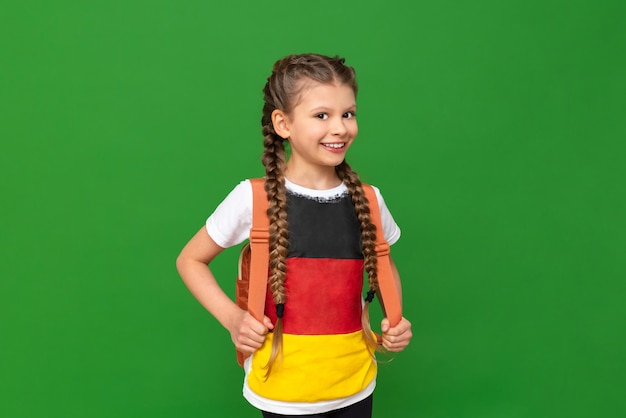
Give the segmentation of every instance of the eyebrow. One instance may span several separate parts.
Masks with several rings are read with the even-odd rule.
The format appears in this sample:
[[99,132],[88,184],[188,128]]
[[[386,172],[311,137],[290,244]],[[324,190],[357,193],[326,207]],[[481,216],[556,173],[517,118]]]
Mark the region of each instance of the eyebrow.
[[[319,106],[314,108],[313,108],[309,111],[313,112],[317,112],[324,111],[334,110],[333,108],[324,106]],[[345,108],[344,112],[347,111],[356,110],[357,107],[356,104],[354,104]]]

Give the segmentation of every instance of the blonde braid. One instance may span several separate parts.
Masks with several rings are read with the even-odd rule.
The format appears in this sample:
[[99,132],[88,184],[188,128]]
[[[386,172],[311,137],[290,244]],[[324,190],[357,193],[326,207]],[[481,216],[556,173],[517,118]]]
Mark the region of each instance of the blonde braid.
[[288,233],[286,191],[284,178],[285,158],[285,152],[283,144],[283,139],[276,134],[271,124],[263,126],[264,142],[264,151],[262,159],[266,172],[265,188],[268,198],[269,206],[267,212],[270,223],[270,238],[269,245],[271,274],[269,278],[269,287],[276,305],[278,318],[274,327],[272,349],[270,357],[266,366],[267,371],[265,376],[266,380],[271,373],[272,367],[276,359],[282,351],[283,322],[282,318],[286,296],[285,286],[286,274],[286,260],[288,248]]
[[[352,170],[348,163],[344,160],[336,169],[337,175],[346,185],[351,196],[357,217],[360,223],[361,231],[362,250],[364,257],[364,269],[368,275],[369,289],[368,296],[378,292],[377,261],[377,257],[375,249],[376,239],[376,227],[371,221],[369,203],[362,188],[362,184],[357,173]],[[362,312],[361,322],[366,343],[371,352],[382,351],[381,347],[377,342],[372,332],[369,316],[369,307],[370,301],[367,297]]]

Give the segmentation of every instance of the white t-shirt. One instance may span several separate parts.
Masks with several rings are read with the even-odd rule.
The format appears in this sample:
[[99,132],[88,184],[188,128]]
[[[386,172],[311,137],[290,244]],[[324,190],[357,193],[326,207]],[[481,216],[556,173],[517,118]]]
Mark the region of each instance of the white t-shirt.
[[[238,184],[220,204],[206,222],[206,226],[208,233],[215,242],[223,248],[231,247],[239,244],[248,239],[252,220],[252,202],[253,196],[251,183],[248,179]],[[277,401],[265,398],[252,391],[248,385],[247,378],[251,366],[249,357],[245,364],[246,377],[244,380],[243,395],[252,405],[261,410],[282,414],[306,414],[321,413],[351,405],[364,399],[372,393],[376,385],[376,378],[361,391],[349,397],[311,403],[298,403]],[[332,201],[348,193],[348,189],[343,183],[334,188],[326,190],[307,189],[285,179],[285,184],[288,190],[294,194],[319,201]],[[391,246],[400,238],[400,230],[388,209],[378,189],[374,187],[381,215],[381,221],[385,238]]]

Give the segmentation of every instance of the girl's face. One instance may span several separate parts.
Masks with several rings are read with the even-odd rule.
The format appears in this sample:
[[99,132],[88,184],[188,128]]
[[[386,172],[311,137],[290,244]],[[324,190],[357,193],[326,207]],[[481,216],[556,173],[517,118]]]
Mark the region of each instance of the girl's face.
[[288,165],[288,170],[292,172],[316,171],[334,169],[337,165],[341,164],[348,149],[358,133],[358,128],[356,118],[356,102],[353,90],[349,86],[335,83],[331,84],[324,84],[317,82],[308,82],[305,86],[300,95],[299,101],[292,111],[286,114],[278,110],[273,113],[275,131],[283,138],[288,138],[291,149],[291,155]]

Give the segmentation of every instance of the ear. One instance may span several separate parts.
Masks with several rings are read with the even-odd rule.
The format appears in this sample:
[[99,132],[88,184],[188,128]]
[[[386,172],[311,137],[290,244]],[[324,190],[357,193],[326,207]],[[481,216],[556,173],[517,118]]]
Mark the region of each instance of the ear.
[[288,117],[282,110],[277,109],[272,112],[271,118],[274,129],[277,134],[282,138],[287,139],[290,137],[290,133]]

